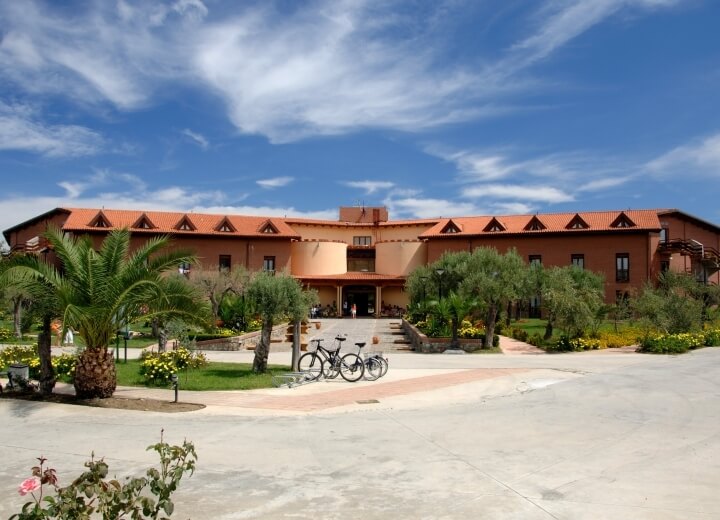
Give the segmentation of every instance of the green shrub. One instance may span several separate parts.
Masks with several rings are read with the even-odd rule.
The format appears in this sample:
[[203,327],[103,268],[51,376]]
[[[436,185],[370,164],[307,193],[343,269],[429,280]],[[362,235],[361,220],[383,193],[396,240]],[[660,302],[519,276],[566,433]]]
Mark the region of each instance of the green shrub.
[[704,332],[705,339],[704,344],[706,346],[720,346],[720,327],[715,329],[711,329]]
[[529,337],[529,333],[526,330],[518,328],[513,328],[511,331],[511,337],[520,341],[527,342]]

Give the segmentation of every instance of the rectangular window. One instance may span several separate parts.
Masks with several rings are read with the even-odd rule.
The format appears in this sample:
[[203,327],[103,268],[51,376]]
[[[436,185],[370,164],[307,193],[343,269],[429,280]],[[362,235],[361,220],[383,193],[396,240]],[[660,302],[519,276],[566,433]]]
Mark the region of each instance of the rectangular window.
[[660,239],[660,243],[663,244],[667,242],[668,240],[668,229],[664,227],[662,227],[660,233],[659,237]]
[[231,255],[219,255],[219,271],[230,271],[231,269]]
[[629,253],[620,253],[616,255],[616,282],[629,282],[630,278],[629,273]]
[[353,245],[356,246],[370,246],[372,243],[372,237],[370,236],[354,236],[353,239]]
[[660,263],[660,269],[662,273],[664,273],[670,270],[670,261],[668,260],[661,260]]
[[275,257],[273,256],[265,256],[263,262],[263,270],[265,271],[269,271],[274,272],[275,270]]
[[531,266],[534,265],[541,265],[542,263],[542,259],[541,255],[529,255],[529,263]]
[[584,269],[584,254],[572,254],[571,257],[571,265]]

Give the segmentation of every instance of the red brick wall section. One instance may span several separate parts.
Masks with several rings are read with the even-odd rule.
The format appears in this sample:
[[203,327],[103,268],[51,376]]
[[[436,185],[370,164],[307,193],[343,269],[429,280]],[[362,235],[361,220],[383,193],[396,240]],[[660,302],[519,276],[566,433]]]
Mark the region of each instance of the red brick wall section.
[[[493,247],[503,253],[514,247],[527,263],[530,255],[540,255],[543,266],[565,266],[571,264],[571,254],[583,254],[585,258],[585,268],[603,274],[605,278],[605,301],[612,304],[615,300],[616,291],[624,291],[638,290],[650,277],[652,270],[651,257],[649,253],[648,233],[630,233],[622,234],[614,234],[578,235],[580,234],[501,237],[503,236],[466,239],[433,239],[428,242],[428,263],[434,262],[446,251],[468,251],[480,247]],[[630,257],[630,281],[626,283],[616,283],[615,269],[617,253],[628,253]]]

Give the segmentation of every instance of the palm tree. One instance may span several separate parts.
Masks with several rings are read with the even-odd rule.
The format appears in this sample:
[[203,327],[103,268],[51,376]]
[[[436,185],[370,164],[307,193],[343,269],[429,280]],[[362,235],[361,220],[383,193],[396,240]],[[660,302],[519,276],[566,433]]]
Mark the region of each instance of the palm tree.
[[134,252],[130,254],[130,232],[126,229],[112,231],[104,240],[99,251],[95,251],[89,238],[74,239],[65,235],[58,229],[49,229],[46,234],[49,243],[62,265],[61,270],[33,256],[15,257],[4,275],[11,283],[29,286],[41,286],[52,292],[63,320],[63,328],[73,327],[84,341],[85,347],[78,357],[74,381],[76,395],[82,398],[111,397],[116,387],[116,372],[112,352],[107,349],[119,329],[142,315],[147,319],[169,316],[183,317],[194,322],[204,315],[204,306],[189,284],[182,284],[173,276],[164,276],[164,273],[176,272],[179,265],[184,262],[192,263],[195,259],[189,252],[180,250],[162,251],[169,243],[169,237],[165,236],[152,238]]

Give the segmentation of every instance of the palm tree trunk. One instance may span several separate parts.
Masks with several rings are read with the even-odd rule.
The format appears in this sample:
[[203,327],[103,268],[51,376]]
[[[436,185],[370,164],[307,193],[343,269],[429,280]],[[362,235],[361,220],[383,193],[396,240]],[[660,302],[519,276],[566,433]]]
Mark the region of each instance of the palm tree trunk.
[[46,395],[51,394],[54,388],[56,381],[55,374],[51,360],[51,340],[52,336],[51,327],[51,319],[48,314],[43,317],[42,331],[38,338],[38,354],[40,361],[40,371],[39,390],[41,394]]
[[261,339],[259,343],[256,347],[253,365],[253,372],[258,373],[265,373],[267,369],[267,363],[269,352],[271,337],[273,323],[272,319],[264,318],[261,333]]
[[114,361],[113,353],[105,347],[88,347],[80,353],[78,357],[75,371],[74,384],[76,395],[80,398],[108,398],[112,396],[116,388],[116,369]]
[[12,298],[13,306],[13,315],[14,329],[15,335],[18,339],[22,338],[21,322],[22,312],[22,298],[18,297],[13,299]]

